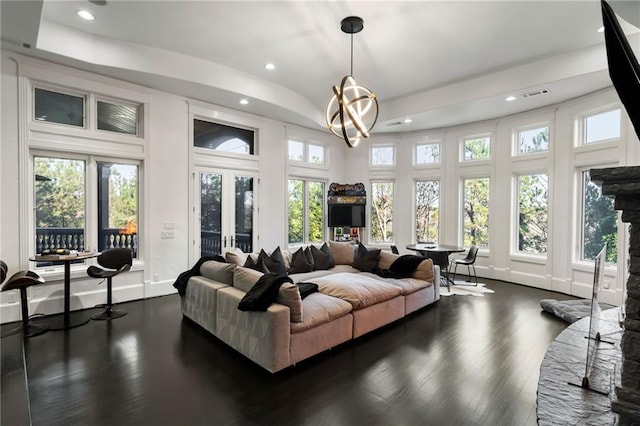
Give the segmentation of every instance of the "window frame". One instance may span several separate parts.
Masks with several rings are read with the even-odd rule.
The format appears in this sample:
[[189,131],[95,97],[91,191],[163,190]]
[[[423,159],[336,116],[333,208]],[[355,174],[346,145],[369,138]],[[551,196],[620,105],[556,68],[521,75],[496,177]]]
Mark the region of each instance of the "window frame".
[[[140,138],[144,137],[144,104],[121,99],[104,96],[100,96],[96,95],[92,102],[95,105],[92,111],[93,117],[93,121],[95,124],[95,130],[101,133],[111,135],[120,135],[124,137],[131,137]],[[121,132],[116,132],[98,128],[98,102],[100,102],[115,105],[119,105],[133,107],[136,109],[136,133],[132,134]]]
[[[393,229],[393,225],[396,221],[396,211],[395,207],[396,201],[396,183],[395,179],[385,178],[377,178],[369,180],[369,186],[370,196],[367,196],[367,222],[368,227],[367,238],[369,243],[378,246],[389,246],[395,243],[396,234]],[[377,183],[392,183],[392,213],[391,217],[392,223],[391,239],[388,241],[382,241],[374,240],[372,234],[373,229],[372,222],[373,199],[374,197],[373,185]]]
[[[310,168],[321,170],[329,170],[330,147],[327,144],[313,140],[303,138],[287,137],[286,158],[287,163],[292,166]],[[309,161],[309,145],[320,147],[323,149],[323,163],[316,163]],[[289,142],[301,143],[303,147],[301,160],[293,159],[289,158]]]
[[[541,122],[519,127],[513,129],[512,138],[513,138],[512,157],[517,158],[524,158],[522,157],[530,158],[533,156],[541,156],[548,155],[552,148],[552,127],[550,122]],[[520,152],[520,133],[526,131],[540,129],[542,128],[546,128],[549,134],[548,149],[528,152]]]
[[[90,93],[86,91],[74,89],[66,87],[54,85],[38,81],[32,81],[30,88],[30,101],[31,105],[29,113],[29,122],[39,125],[48,126],[60,126],[61,129],[69,129],[69,131],[90,130],[89,117]],[[36,117],[36,90],[42,90],[70,96],[82,98],[83,100],[83,107],[82,116],[83,126],[78,126],[67,124],[44,120],[38,120]]]
[[[526,170],[514,172],[512,179],[512,201],[511,205],[513,212],[512,216],[511,237],[511,259],[527,261],[533,263],[546,263],[549,252],[549,243],[550,245],[549,231],[551,218],[549,208],[552,197],[551,188],[551,175],[547,169],[536,169],[534,170]],[[546,251],[543,253],[537,253],[522,251],[519,250],[520,235],[519,221],[520,209],[520,177],[527,176],[536,176],[539,175],[547,175],[547,201],[546,205],[547,223],[547,239],[545,243]]]
[[[577,134],[577,138],[575,146],[587,147],[591,147],[595,146],[598,147],[602,144],[611,143],[620,141],[623,136],[623,116],[622,107],[618,105],[612,105],[610,104],[597,109],[590,110],[579,114],[576,126]],[[619,132],[617,137],[599,140],[592,142],[587,142],[586,138],[587,136],[587,119],[591,117],[615,111],[619,111],[619,115],[618,130]]]
[[[494,138],[492,133],[478,133],[480,134],[470,135],[464,136],[460,138],[459,149],[459,162],[463,164],[474,164],[492,161],[493,151]],[[466,141],[477,140],[479,139],[489,139],[489,154],[487,157],[474,159],[465,159],[466,145]]]
[[491,206],[491,201],[492,179],[490,173],[473,173],[475,174],[461,175],[459,183],[460,187],[459,194],[460,205],[459,214],[459,224],[458,228],[460,233],[459,242],[460,246],[465,246],[465,214],[464,210],[465,198],[465,182],[468,180],[488,179],[488,192],[489,194],[487,202],[488,209],[487,232],[487,245],[483,246],[475,244],[478,249],[484,253],[491,251],[491,219],[492,215]]
[[[420,141],[413,144],[413,166],[416,168],[424,168],[437,167],[441,166],[442,162],[442,141]],[[418,163],[418,147],[428,145],[438,146],[438,161],[426,163]]]
[[[288,248],[296,248],[307,245],[321,242],[326,240],[328,234],[327,231],[327,191],[328,181],[325,179],[310,177],[303,177],[295,175],[287,176],[287,214],[286,239]],[[303,237],[301,242],[289,242],[290,205],[290,198],[288,193],[289,181],[303,181],[303,204],[302,208],[303,216]],[[309,237],[310,230],[309,223],[310,210],[309,189],[310,183],[322,183],[323,187],[322,196],[322,204],[323,208],[322,217],[322,237],[320,241],[311,241]]]
[[[369,167],[372,169],[395,169],[397,162],[397,153],[396,144],[392,143],[386,143],[382,144],[374,144],[369,146]],[[393,156],[392,164],[373,164],[374,157],[373,153],[375,149],[380,149],[383,148],[391,148]]]
[[420,242],[418,239],[417,224],[417,211],[418,205],[417,201],[418,189],[418,182],[438,182],[438,217],[437,230],[438,238],[434,242],[438,243],[442,234],[442,222],[440,213],[441,209],[442,183],[440,178],[432,177],[416,177],[413,181],[413,207],[412,211],[413,223],[412,229],[413,233],[413,241]]

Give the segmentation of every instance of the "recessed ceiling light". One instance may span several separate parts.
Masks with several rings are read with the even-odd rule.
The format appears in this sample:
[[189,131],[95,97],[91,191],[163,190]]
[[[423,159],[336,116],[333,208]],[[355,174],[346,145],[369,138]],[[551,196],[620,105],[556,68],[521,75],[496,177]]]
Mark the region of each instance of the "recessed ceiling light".
[[508,97],[504,99],[508,102],[516,101],[514,100],[518,99],[514,96],[508,96]]
[[597,31],[597,32],[602,33],[603,33],[605,29],[604,30],[604,26],[602,26],[598,28]]
[[265,69],[270,70],[274,70],[276,68],[274,64],[269,62],[265,64]]
[[412,119],[408,118],[404,120],[404,123],[408,123],[407,124],[412,122]]
[[238,102],[243,105],[245,105],[249,104],[249,101],[248,100],[243,98],[244,99],[242,99]]
[[91,21],[95,19],[95,16],[90,12],[86,10],[82,10],[82,9],[76,11],[77,15],[86,20],[87,20]]

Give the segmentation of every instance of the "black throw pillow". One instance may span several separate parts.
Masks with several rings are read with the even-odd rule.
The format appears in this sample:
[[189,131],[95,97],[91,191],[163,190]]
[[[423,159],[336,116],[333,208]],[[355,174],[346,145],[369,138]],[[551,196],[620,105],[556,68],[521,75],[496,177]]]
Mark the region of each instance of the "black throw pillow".
[[238,309],[242,311],[266,311],[271,304],[276,301],[280,287],[283,283],[287,282],[292,283],[292,279],[287,276],[284,276],[271,273],[273,274],[266,274],[259,278],[255,285],[247,292],[238,304]]
[[305,299],[307,296],[311,294],[319,291],[319,287],[317,284],[308,282],[301,282],[296,284],[298,287],[301,297],[301,299]]
[[296,252],[293,253],[291,263],[291,267],[289,271],[290,274],[299,273],[309,272],[313,271],[313,264],[309,262],[306,256],[303,248],[299,248]]
[[270,271],[266,266],[263,261],[261,257],[259,257],[255,262],[251,256],[248,256],[243,267],[255,270],[264,274],[266,274],[270,273]]
[[377,266],[381,250],[377,249],[368,250],[365,246],[359,243],[358,248],[355,254],[353,263],[352,264],[353,267],[363,272],[371,272],[378,267]]
[[314,269],[315,271],[314,260],[313,255],[311,251],[311,246],[309,246],[304,249],[304,254],[309,264],[311,265],[313,271]]
[[319,249],[311,244],[311,251],[314,261],[314,270],[327,270],[335,266],[335,263],[329,247],[325,242],[322,247]]
[[262,248],[260,252],[259,257],[270,272],[276,273],[280,275],[287,275],[284,259],[281,253],[279,245],[272,253],[270,257]]

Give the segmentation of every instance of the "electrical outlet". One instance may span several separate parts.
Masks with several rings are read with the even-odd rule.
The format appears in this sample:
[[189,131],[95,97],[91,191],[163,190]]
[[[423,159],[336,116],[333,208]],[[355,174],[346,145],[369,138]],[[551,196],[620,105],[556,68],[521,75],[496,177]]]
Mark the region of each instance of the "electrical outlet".
[[161,234],[161,239],[174,239],[175,237],[175,232],[173,231],[162,231]]
[[610,281],[608,280],[604,280],[602,284],[602,288],[605,289],[609,289],[610,287]]
[[163,229],[166,230],[174,230],[175,228],[175,223],[171,222],[167,222],[163,223]]

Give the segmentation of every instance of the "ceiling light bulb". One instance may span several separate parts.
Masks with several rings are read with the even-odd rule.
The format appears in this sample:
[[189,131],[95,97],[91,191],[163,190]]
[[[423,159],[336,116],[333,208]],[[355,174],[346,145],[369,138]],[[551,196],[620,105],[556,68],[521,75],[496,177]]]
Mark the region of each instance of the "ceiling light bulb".
[[95,19],[95,16],[90,12],[86,10],[78,10],[76,11],[77,15],[86,20],[87,20],[91,21]]
[[605,31],[604,26],[602,26],[598,28],[597,31],[597,32],[602,33]]
[[249,101],[246,99],[241,99],[239,102],[240,104],[245,105],[249,104]]
[[404,120],[404,123],[408,123],[407,124],[412,122],[412,119],[408,118]]
[[266,63],[265,65],[265,69],[269,70],[273,70],[275,69],[275,65],[272,63]]
[[518,99],[514,96],[508,96],[508,97],[504,99],[508,102],[516,101],[514,100]]

